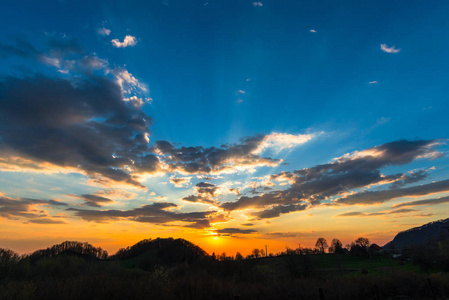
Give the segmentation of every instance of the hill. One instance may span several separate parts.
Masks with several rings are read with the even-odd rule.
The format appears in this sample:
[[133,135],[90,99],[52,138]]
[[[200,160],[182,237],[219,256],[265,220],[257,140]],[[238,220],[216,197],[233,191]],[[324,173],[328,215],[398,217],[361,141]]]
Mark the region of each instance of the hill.
[[110,257],[111,259],[124,261],[127,266],[131,267],[138,266],[144,269],[150,269],[156,265],[161,265],[172,266],[182,263],[186,263],[190,264],[209,256],[203,249],[184,239],[162,238],[158,238],[156,239],[146,239],[141,241],[130,247],[120,249],[117,253]]
[[428,223],[421,226],[412,228],[405,231],[400,232],[395,236],[393,240],[388,243],[382,248],[387,251],[398,250],[405,248],[411,248],[419,246],[427,245],[438,242],[440,239],[449,237],[449,217],[448,219],[440,220]]

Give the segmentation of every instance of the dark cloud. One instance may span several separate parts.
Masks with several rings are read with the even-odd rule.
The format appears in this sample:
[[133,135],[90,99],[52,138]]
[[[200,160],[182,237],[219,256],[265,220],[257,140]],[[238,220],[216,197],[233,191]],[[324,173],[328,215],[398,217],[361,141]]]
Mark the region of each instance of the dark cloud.
[[66,206],[67,204],[60,202],[52,200],[47,200],[24,198],[14,199],[2,196],[0,196],[0,217],[11,219],[17,219],[22,218],[26,219],[30,222],[35,223],[46,224],[55,223],[56,221],[49,216],[46,210],[39,209],[34,206],[41,205],[50,207],[61,206]]
[[27,58],[35,56],[39,54],[39,52],[28,42],[24,39],[22,38],[15,38],[15,45],[10,44],[6,44],[0,43],[0,57],[17,56],[24,58]]
[[449,180],[444,180],[416,186],[399,189],[393,189],[377,191],[369,191],[353,194],[343,198],[338,199],[336,202],[340,204],[351,205],[360,204],[364,205],[379,204],[396,198],[405,197],[409,197],[422,196],[441,192],[445,192],[449,191]]
[[61,56],[64,56],[72,54],[83,54],[84,50],[82,46],[81,46],[76,38],[68,37],[63,37],[49,36],[48,40],[48,44],[52,52]]
[[391,189],[394,189],[402,187],[408,184],[415,183],[423,180],[427,178],[429,175],[428,171],[424,170],[419,170],[414,172],[410,172],[409,174],[405,174],[398,180],[392,183],[390,186]]
[[190,180],[190,178],[185,178],[181,177],[179,178],[171,177],[170,180],[170,182],[174,184],[177,187],[181,187],[185,184],[187,184]]
[[392,210],[387,213],[392,214],[400,214],[405,213],[414,212],[417,210],[411,209],[395,209],[397,210]]
[[122,99],[120,87],[114,82],[106,78],[94,77],[84,80],[79,78],[76,83],[65,79],[56,79],[41,76],[32,78],[8,78],[0,82],[0,150],[3,155],[13,154],[39,162],[48,162],[61,167],[70,167],[80,169],[90,176],[101,176],[111,180],[142,186],[126,168],[133,168],[143,172],[154,172],[157,168],[157,158],[150,154],[143,156],[140,146],[147,147],[141,140],[137,139],[138,135],[148,134],[148,127],[151,123],[151,118]]
[[56,219],[46,218],[42,218],[40,219],[32,219],[28,221],[29,223],[40,224],[68,224],[65,221]]
[[216,205],[217,203],[217,202],[207,197],[197,196],[193,195],[189,195],[189,196],[182,198],[182,200],[195,203],[199,203]]
[[238,196],[240,195],[240,191],[239,190],[234,188],[231,188],[228,190]]
[[258,232],[257,230],[249,229],[230,228],[225,228],[217,230],[214,231],[220,235],[229,236],[230,236],[238,234],[249,234]]
[[337,217],[345,217],[360,216],[366,216],[366,214],[362,212],[347,212],[349,213],[345,213],[337,215]]
[[104,204],[109,203],[113,203],[113,200],[112,200],[108,198],[96,195],[88,194],[82,194],[84,195],[80,195],[79,198],[83,199],[85,205],[93,207],[101,207],[103,203]]
[[273,237],[278,238],[288,238],[297,237],[298,235],[297,233],[285,232],[272,232],[270,233],[265,233],[264,235],[271,238]]
[[416,210],[412,209],[394,209],[396,210],[383,211],[371,213],[359,212],[350,212],[337,215],[337,217],[364,217],[377,216],[393,214],[401,214],[413,212],[416,212]]
[[266,210],[259,211],[251,213],[249,214],[259,220],[262,219],[266,219],[279,217],[282,214],[287,214],[293,212],[305,210],[307,207],[307,205],[303,205],[298,204],[294,205],[278,205]]
[[253,223],[243,223],[245,224],[241,224],[241,226],[248,226],[248,227],[256,225]]
[[209,196],[211,197],[215,197],[218,189],[218,187],[214,184],[206,182],[200,182],[195,185],[195,189],[196,188],[198,194],[203,195]]
[[[440,143],[436,140],[424,141],[411,141],[402,140],[388,143],[338,158],[335,162],[316,166],[311,168],[302,169],[292,172],[284,172],[270,176],[270,180],[287,181],[292,184],[284,190],[277,190],[252,197],[242,196],[237,201],[224,203],[220,206],[227,211],[239,210],[249,208],[271,208],[252,214],[258,218],[276,217],[281,214],[306,209],[305,205],[316,205],[331,197],[338,196],[355,189],[368,187],[372,185],[397,181],[401,180],[403,184],[414,182],[425,179],[427,175],[423,172],[411,173],[407,175],[402,173],[389,175],[383,175],[379,169],[389,166],[406,164],[420,157],[428,157],[435,158],[442,155],[434,149]],[[357,204],[361,203],[372,204],[387,201],[388,195],[407,193],[407,191],[417,195],[422,195],[446,189],[447,182],[438,183],[405,189],[392,189],[379,193],[386,199],[378,198],[379,192],[367,192],[365,196],[373,193],[373,197],[362,197],[360,193],[339,199],[334,203],[343,204]]]
[[440,204],[449,203],[449,196],[445,196],[447,197],[444,197],[429,199],[415,201],[405,202],[393,205],[394,208],[403,207],[423,206],[428,205],[436,205]]
[[53,207],[57,206],[55,207],[62,206],[68,206],[68,204],[66,203],[54,200],[50,200],[49,199],[48,204]]
[[179,221],[191,223],[193,224],[186,225],[190,227],[203,228],[209,227],[211,221],[216,220],[220,217],[216,215],[217,211],[195,212],[183,213],[170,211],[170,209],[179,208],[176,204],[164,202],[159,202],[148,205],[144,205],[138,208],[127,210],[89,210],[73,208],[69,208],[68,211],[74,211],[76,216],[78,216],[87,221],[102,222],[107,222],[118,219],[126,219],[139,222],[158,224],[162,224]]
[[194,147],[185,147],[177,148],[168,141],[157,141],[153,149],[155,153],[161,154],[163,161],[170,167],[171,171],[180,171],[186,173],[217,173],[232,169],[237,166],[244,167],[250,167],[259,165],[272,166],[279,164],[280,160],[267,157],[262,157],[252,152],[256,152],[258,148],[263,141],[264,135],[242,139],[238,144],[227,144],[220,147],[213,147],[205,148],[200,146]]

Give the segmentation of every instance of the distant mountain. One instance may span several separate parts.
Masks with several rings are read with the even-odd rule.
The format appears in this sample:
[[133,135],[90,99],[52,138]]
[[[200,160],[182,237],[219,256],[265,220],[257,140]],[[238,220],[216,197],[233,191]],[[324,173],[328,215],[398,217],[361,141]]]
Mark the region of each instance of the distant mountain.
[[412,228],[401,232],[396,235],[393,240],[387,243],[383,248],[385,250],[393,250],[397,249],[399,250],[405,247],[411,248],[437,242],[440,239],[444,237],[449,238],[449,217],[448,219],[440,220],[428,223],[419,227]]
[[125,261],[125,264],[129,266],[129,267],[138,266],[144,269],[150,268],[157,265],[176,265],[182,263],[186,263],[190,264],[209,256],[203,249],[184,239],[162,238],[158,238],[156,239],[145,239],[130,247],[120,249],[117,253],[110,257],[112,259]]

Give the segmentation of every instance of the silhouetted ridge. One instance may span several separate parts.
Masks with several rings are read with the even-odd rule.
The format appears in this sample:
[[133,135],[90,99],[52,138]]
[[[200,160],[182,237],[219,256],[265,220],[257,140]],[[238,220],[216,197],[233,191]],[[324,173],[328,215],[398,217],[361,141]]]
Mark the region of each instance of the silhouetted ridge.
[[69,255],[81,257],[88,259],[106,259],[108,256],[108,252],[99,247],[95,247],[90,244],[86,242],[85,243],[73,241],[66,241],[64,242],[45,249],[38,250],[34,252],[30,255],[30,258],[33,262],[42,258],[50,258],[61,255]]
[[203,249],[184,239],[162,238],[158,238],[156,239],[146,239],[141,241],[130,247],[120,249],[117,253],[110,257],[111,259],[126,260],[143,256],[146,261],[151,261],[152,264],[160,264],[171,265],[185,262],[192,263],[200,259],[209,256]]
[[443,237],[449,237],[449,232],[448,230],[449,226],[449,218],[431,222],[418,227],[415,227],[401,232],[396,235],[393,240],[388,243],[382,248],[386,250],[401,249],[405,247],[415,247],[427,244],[431,242],[435,242]]

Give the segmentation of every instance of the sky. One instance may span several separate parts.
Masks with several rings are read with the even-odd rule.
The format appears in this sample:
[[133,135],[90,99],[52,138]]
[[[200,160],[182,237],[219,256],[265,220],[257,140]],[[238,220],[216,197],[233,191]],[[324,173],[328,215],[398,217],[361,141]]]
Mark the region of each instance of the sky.
[[448,1],[357,1],[247,0],[37,1],[1,1],[0,7],[0,247],[26,253],[67,240],[87,241],[112,253],[146,238],[168,237],[188,239],[210,253],[247,254],[257,247],[275,253],[289,247],[314,247],[317,238],[340,239],[344,246],[362,235],[380,246],[391,240],[399,231],[449,217],[449,162],[448,155],[449,72]]

